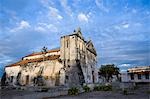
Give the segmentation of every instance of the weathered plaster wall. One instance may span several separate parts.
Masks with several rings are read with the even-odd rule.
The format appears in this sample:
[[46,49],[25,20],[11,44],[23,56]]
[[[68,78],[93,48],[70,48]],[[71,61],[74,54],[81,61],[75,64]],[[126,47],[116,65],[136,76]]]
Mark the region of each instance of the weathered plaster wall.
[[10,84],[14,85],[16,82],[16,80],[17,76],[21,69],[20,66],[14,66],[12,67],[6,67],[5,70],[7,78],[6,81],[7,82]]
[[[27,83],[32,85],[33,83],[34,76],[35,77],[39,76],[37,75],[42,75],[45,79],[46,86],[54,86],[56,81],[56,76],[59,72],[63,66],[61,63],[56,60],[51,60],[47,61],[31,63],[30,65],[30,63],[23,67],[22,65],[21,77],[21,81],[22,85],[27,84]],[[29,76],[29,82],[25,81],[27,80],[26,77]]]

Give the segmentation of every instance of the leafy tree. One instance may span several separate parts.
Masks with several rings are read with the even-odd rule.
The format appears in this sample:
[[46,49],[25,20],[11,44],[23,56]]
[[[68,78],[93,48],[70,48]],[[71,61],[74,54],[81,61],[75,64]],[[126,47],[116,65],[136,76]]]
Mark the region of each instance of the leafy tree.
[[119,74],[119,68],[113,64],[108,64],[106,65],[102,65],[100,69],[99,70],[99,74],[105,78],[108,83],[111,77],[112,79],[114,74],[115,75],[116,75],[119,80],[118,74],[119,76],[120,72]]

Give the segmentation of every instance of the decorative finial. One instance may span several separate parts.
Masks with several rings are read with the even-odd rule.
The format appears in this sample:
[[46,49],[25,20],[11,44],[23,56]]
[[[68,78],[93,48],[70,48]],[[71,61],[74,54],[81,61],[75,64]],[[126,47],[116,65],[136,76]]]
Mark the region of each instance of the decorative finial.
[[42,49],[42,53],[47,53],[47,47],[44,46]]
[[77,29],[78,32],[81,32],[81,28],[79,26]]

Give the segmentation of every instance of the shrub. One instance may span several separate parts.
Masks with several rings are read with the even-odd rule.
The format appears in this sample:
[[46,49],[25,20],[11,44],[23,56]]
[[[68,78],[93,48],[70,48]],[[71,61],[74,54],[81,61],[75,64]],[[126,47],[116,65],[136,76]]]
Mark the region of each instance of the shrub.
[[75,87],[73,87],[69,89],[68,92],[69,95],[77,95],[79,93],[79,89]]
[[150,90],[148,90],[147,93],[150,94]]
[[112,90],[112,86],[110,85],[106,85],[108,86],[103,86],[103,91],[111,91]]
[[41,92],[48,92],[49,89],[47,88],[43,88],[42,87]]
[[112,90],[112,86],[110,85],[98,85],[100,86],[96,86],[94,87],[94,91],[111,91]]
[[127,89],[124,89],[123,92],[124,95],[127,95],[128,93]]
[[94,89],[94,91],[101,91],[102,89],[102,87],[100,86],[95,86]]
[[89,92],[90,90],[90,86],[89,88],[86,84],[84,87],[83,85],[83,89],[85,92]]
[[138,86],[134,86],[133,89],[136,90],[138,89]]

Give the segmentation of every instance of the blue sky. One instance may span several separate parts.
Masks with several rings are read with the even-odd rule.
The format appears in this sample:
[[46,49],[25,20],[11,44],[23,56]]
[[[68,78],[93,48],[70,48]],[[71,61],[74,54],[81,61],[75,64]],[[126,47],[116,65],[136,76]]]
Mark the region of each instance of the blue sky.
[[150,65],[149,60],[150,62],[150,47],[149,38],[150,32],[150,0],[0,0],[0,67],[1,73],[4,66],[11,63],[15,62],[19,60],[24,56],[28,54],[36,51],[40,51],[43,46],[47,46],[49,49],[59,47],[60,41],[60,36],[68,34],[78,27],[81,27],[81,30],[86,40],[91,39],[95,45],[98,55],[98,65],[105,64],[114,63],[124,71],[129,68],[136,66]]

